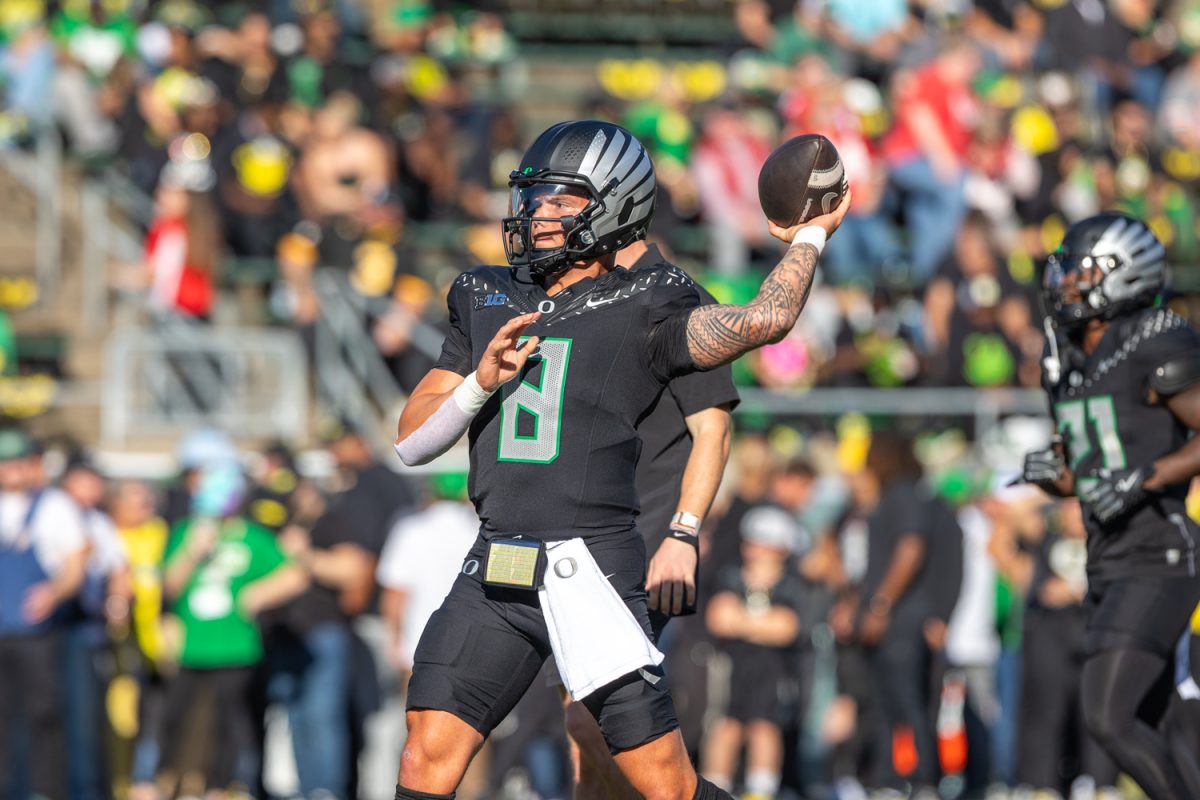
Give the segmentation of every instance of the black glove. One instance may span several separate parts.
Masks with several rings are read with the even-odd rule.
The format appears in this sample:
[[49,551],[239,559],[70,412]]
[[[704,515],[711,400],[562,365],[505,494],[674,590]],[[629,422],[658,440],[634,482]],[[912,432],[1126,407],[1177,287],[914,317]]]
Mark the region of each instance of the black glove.
[[1066,468],[1065,454],[1062,449],[1061,441],[1055,437],[1048,448],[1029,452],[1025,455],[1022,478],[1022,482],[1043,486],[1055,484],[1062,476]]
[[1081,500],[1090,507],[1091,512],[1098,522],[1106,526],[1112,522],[1131,513],[1146,502],[1152,493],[1144,487],[1144,482],[1154,475],[1154,467],[1152,465],[1135,469],[1105,470],[1098,474],[1096,484],[1081,496]]

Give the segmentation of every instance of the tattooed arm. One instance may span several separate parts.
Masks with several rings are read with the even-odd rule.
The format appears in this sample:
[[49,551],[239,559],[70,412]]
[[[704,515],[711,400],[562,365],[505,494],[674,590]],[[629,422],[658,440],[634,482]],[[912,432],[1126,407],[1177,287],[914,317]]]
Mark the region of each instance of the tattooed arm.
[[[711,305],[698,307],[689,314],[686,327],[688,349],[693,363],[700,369],[708,369],[731,361],[745,353],[766,344],[780,341],[792,329],[808,297],[819,256],[817,248],[811,244],[792,244],[784,257],[766,278],[755,298],[745,305]],[[849,191],[835,211],[786,229],[769,222],[771,234],[790,244],[801,227],[818,226],[830,236],[837,229],[850,206],[851,196]]]

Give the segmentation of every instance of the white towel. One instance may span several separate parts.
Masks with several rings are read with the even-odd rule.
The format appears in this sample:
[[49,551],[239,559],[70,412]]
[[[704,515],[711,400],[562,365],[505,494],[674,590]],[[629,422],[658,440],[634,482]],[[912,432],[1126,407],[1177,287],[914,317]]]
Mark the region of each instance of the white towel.
[[546,543],[548,559],[543,584],[538,593],[552,648],[563,684],[574,700],[581,700],[596,690],[644,666],[661,664],[665,657],[650,641],[628,607],[598,567],[582,539]]

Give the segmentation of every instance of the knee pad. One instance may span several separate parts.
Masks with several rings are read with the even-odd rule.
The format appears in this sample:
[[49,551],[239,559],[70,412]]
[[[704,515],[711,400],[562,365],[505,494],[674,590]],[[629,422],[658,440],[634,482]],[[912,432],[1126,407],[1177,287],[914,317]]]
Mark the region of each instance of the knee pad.
[[733,800],[732,796],[709,781],[697,773],[697,786],[692,800]]
[[427,793],[409,789],[397,784],[395,796],[395,800],[454,800],[456,793],[442,794]]

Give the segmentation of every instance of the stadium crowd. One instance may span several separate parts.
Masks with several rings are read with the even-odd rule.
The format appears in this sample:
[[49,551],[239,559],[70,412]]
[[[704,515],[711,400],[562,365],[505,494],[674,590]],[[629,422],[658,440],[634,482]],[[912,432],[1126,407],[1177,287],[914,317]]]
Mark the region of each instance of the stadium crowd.
[[[783,390],[811,386],[1037,386],[1043,342],[1034,276],[1069,221],[1115,207],[1147,219],[1171,251],[1178,309],[1191,308],[1200,156],[1200,2],[1139,0],[742,0],[731,5],[731,37],[712,53],[718,69],[699,89],[660,71],[654,85],[626,92],[601,78],[577,102],[578,113],[620,120],[651,147],[662,189],[653,235],[721,299],[746,300],[773,250],[755,194],[758,167],[779,140],[800,131],[832,138],[848,169],[856,206],[826,254],[822,280],[792,336],[738,363],[738,382]],[[403,682],[419,630],[444,594],[477,525],[456,474],[421,483],[396,475],[354,431],[334,425],[306,469],[284,444],[246,455],[215,431],[197,432],[178,446],[179,477],[167,485],[108,476],[100,464],[14,427],[0,431],[0,779],[13,797],[47,785],[69,798],[283,794],[324,786],[332,797],[390,797],[401,735]],[[319,266],[342,270],[375,310],[369,334],[407,388],[431,363],[409,343],[412,318],[443,325],[445,287],[466,266],[503,260],[497,221],[506,211],[508,175],[537,126],[520,42],[499,13],[432,2],[11,1],[0,4],[0,138],[17,147],[52,127],[84,169],[116,172],[152,199],[143,260],[113,274],[112,290],[148,298],[155,311],[219,325],[248,292],[256,319],[309,331],[321,312],[312,277]],[[848,415],[831,430],[777,426],[739,436],[723,495],[704,532],[701,613],[675,622],[663,644],[685,739],[704,773],[736,786],[777,747],[785,795],[855,799],[900,777],[964,798],[1021,787],[1020,797],[1115,797],[1116,771],[1082,732],[1075,695],[1082,655],[1083,537],[1077,504],[1006,484],[1014,454],[1041,440],[1016,426],[1005,446],[927,435],[913,443]],[[498,734],[463,797],[564,798],[571,789],[556,688],[538,685]],[[866,605],[891,562],[923,575],[887,609]],[[10,336],[0,315],[0,373],[15,368]],[[769,613],[780,625],[756,639],[746,621]]]

